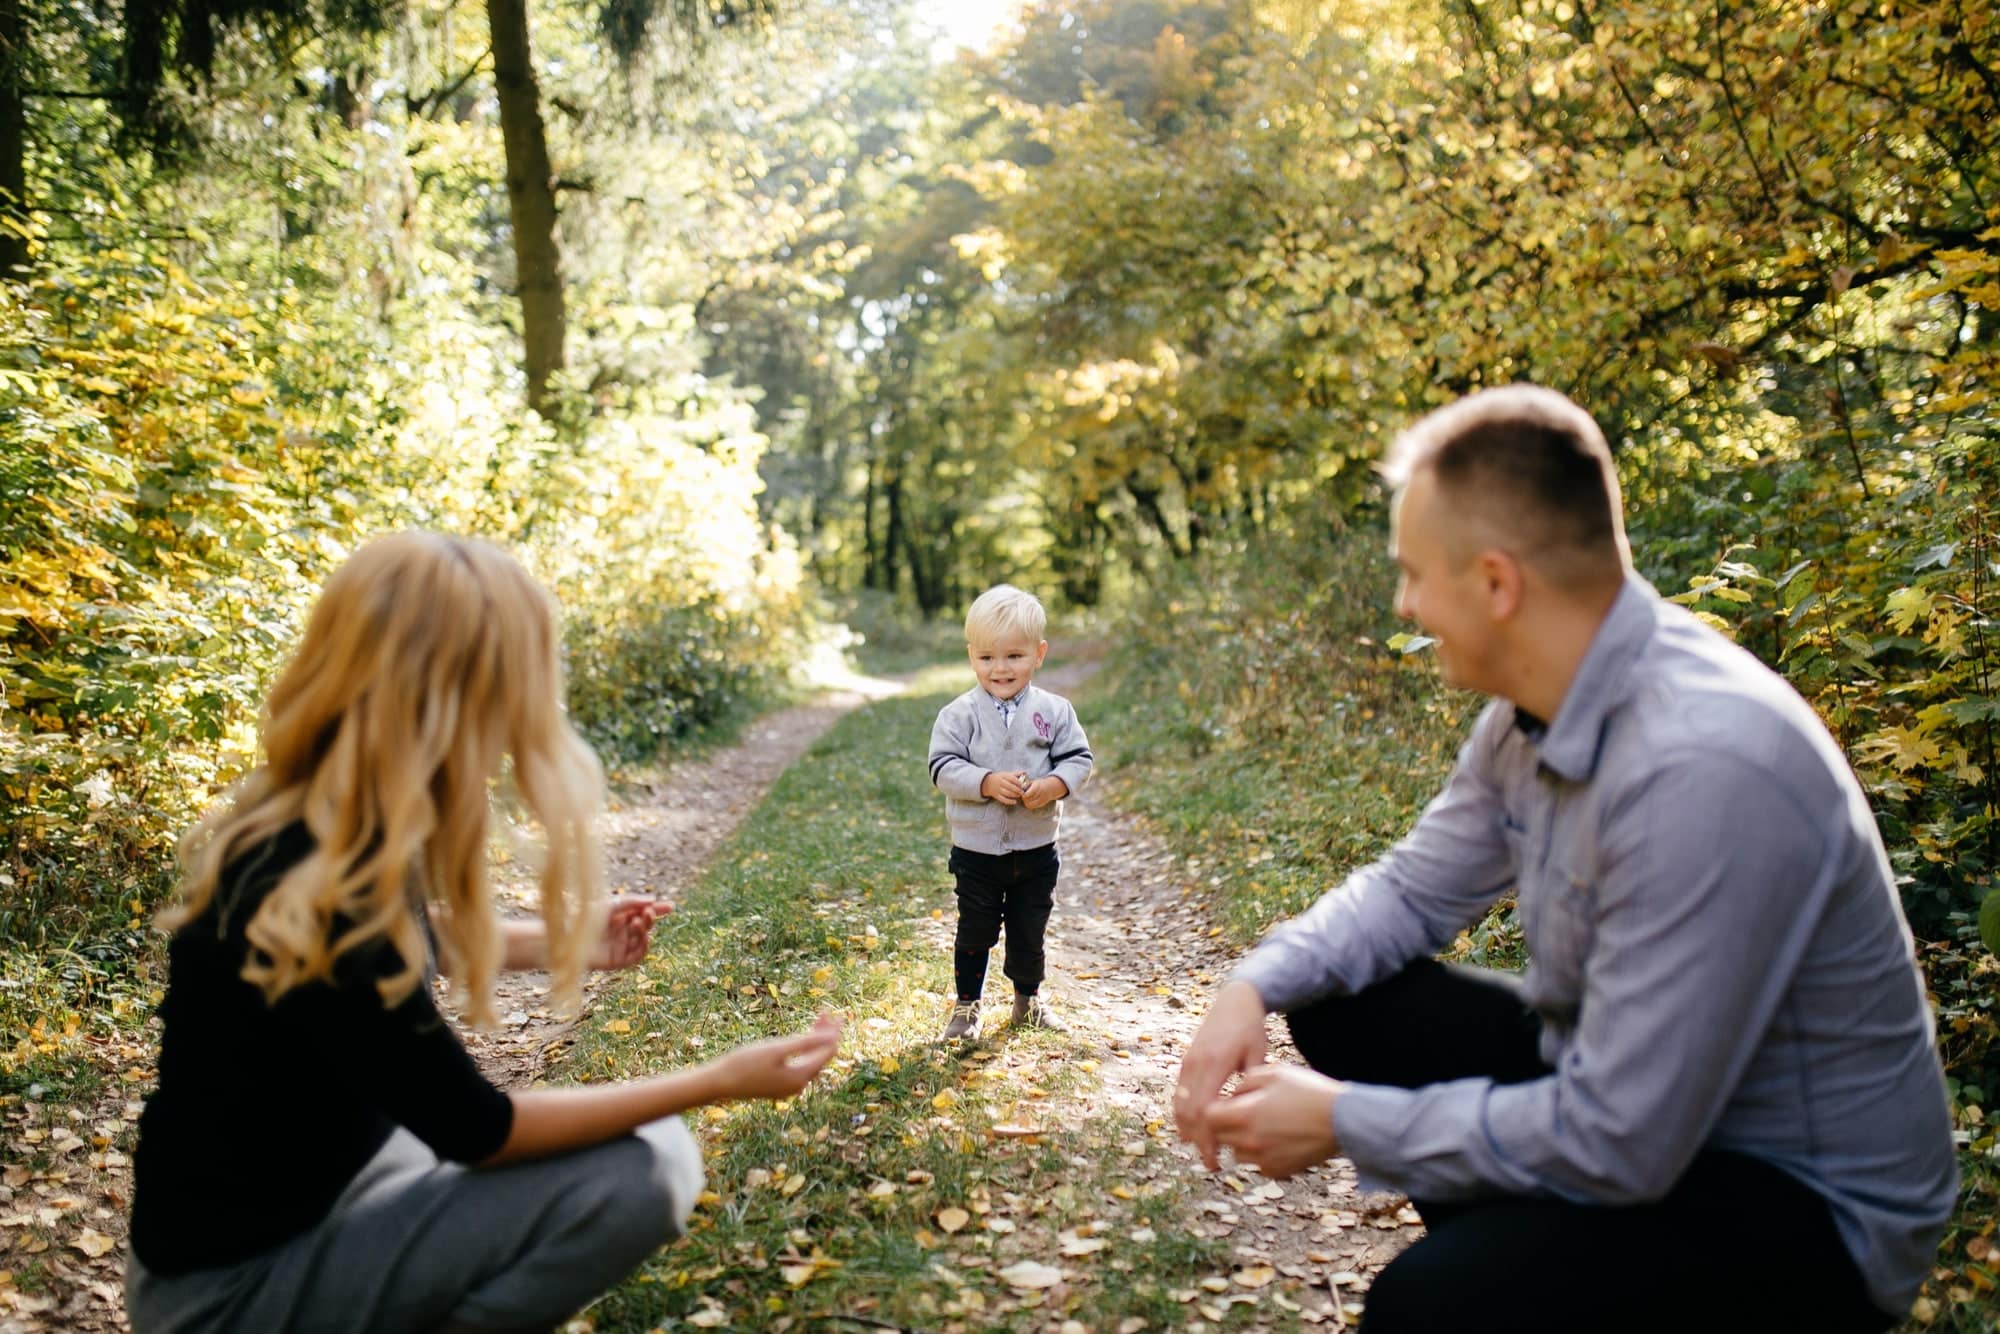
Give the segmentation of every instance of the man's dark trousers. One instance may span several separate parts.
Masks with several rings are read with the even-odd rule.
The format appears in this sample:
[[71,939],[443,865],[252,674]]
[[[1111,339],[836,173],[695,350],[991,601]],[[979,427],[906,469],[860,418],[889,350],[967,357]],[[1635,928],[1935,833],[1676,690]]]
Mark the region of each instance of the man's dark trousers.
[[[1548,1197],[1495,1196],[1476,1200],[1414,1201],[1428,1232],[1378,1276],[1366,1296],[1363,1334],[1457,1331],[1620,1334],[1630,1331],[1812,1331],[1816,1334],[1869,1334],[1889,1328],[1894,1318],[1875,1307],[1820,1195],[1776,1168],[1743,1154],[1703,1150],[1669,1193],[1656,1203],[1624,1206],[1578,1204]],[[1539,1019],[1521,1003],[1516,980],[1504,974],[1423,960],[1354,996],[1326,998],[1287,1015],[1295,1043],[1312,1067],[1334,1078],[1410,1088],[1473,1076],[1514,1084],[1551,1074],[1538,1053]]]

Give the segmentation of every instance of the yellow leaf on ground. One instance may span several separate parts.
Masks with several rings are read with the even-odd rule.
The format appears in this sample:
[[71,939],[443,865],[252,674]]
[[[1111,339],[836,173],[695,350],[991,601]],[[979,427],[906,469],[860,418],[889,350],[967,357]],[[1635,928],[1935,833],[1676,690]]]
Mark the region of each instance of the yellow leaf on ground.
[[722,1307],[706,1306],[684,1318],[687,1324],[702,1328],[714,1328],[724,1326],[729,1320],[728,1314]]
[[794,1173],[779,1187],[781,1195],[788,1197],[794,1195],[805,1186],[806,1180],[803,1174]]
[[113,1238],[86,1227],[77,1240],[71,1243],[75,1248],[92,1258],[99,1258],[116,1248],[117,1243]]
[[1011,1286],[1031,1290],[1052,1288],[1062,1281],[1064,1271],[1032,1260],[1023,1260],[997,1271],[999,1277]]
[[970,1219],[970,1215],[966,1210],[953,1206],[939,1211],[935,1218],[939,1225],[947,1234],[954,1234],[966,1226]]
[[935,1095],[931,1101],[934,1109],[941,1113],[950,1111],[958,1103],[958,1097],[954,1091],[948,1088]]
[[1265,1265],[1254,1265],[1237,1271],[1231,1276],[1234,1283],[1241,1287],[1254,1289],[1264,1287],[1275,1278],[1276,1272],[1273,1267]]
[[610,1021],[603,1025],[603,1032],[620,1035],[629,1034],[632,1030],[632,1026],[629,1020],[620,1018]]
[[879,1068],[885,1074],[893,1074],[900,1070],[900,1063],[894,1056],[884,1056],[881,1061]]

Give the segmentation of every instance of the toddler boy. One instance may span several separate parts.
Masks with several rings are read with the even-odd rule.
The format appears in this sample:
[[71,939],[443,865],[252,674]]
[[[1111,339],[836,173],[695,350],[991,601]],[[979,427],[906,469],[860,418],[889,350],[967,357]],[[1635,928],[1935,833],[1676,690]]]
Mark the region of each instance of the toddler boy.
[[1069,701],[1030,684],[1047,653],[1045,609],[1033,595],[1003,583],[976,599],[965,620],[968,653],[978,684],[940,710],[928,748],[931,780],[945,794],[952,845],[949,864],[955,879],[959,912],[954,945],[956,999],[942,1037],[948,1041],[975,1038],[979,1031],[981,998],[989,953],[1005,928],[1004,972],[1015,988],[1012,1024],[1061,1029],[1039,994],[1045,971],[1043,939],[1060,865],[1056,847],[1062,798],[1076,791],[1089,776],[1094,761],[1084,732]]

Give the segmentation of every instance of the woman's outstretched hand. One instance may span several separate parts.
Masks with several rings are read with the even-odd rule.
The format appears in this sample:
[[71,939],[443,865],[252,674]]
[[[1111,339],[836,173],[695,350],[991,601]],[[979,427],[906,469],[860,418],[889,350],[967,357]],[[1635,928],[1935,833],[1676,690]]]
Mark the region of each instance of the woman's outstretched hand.
[[794,1036],[769,1039],[742,1046],[717,1059],[715,1066],[723,1088],[722,1100],[762,1099],[775,1100],[791,1097],[805,1088],[835,1054],[844,1028],[843,1018],[831,1012],[822,1012],[810,1028]]
[[656,922],[675,910],[672,902],[658,897],[619,897],[611,903],[601,939],[591,954],[589,965],[592,969],[608,970],[632,967],[644,959],[649,949],[652,930]]

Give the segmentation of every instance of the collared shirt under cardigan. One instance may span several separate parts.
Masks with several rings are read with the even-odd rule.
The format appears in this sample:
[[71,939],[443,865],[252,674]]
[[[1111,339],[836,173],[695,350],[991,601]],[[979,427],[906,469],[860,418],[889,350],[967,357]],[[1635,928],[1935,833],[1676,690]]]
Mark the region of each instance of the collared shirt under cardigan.
[[997,699],[978,685],[946,704],[935,721],[929,748],[929,769],[934,785],[947,796],[947,815],[954,845],[971,851],[995,855],[1046,846],[1058,838],[1061,801],[1031,811],[1023,804],[1006,805],[980,795],[981,783],[990,772],[1026,772],[1031,780],[1051,775],[1061,778],[1071,794],[1078,792],[1091,773],[1093,759],[1084,730],[1068,700],[1030,684],[1014,696],[1015,709],[996,708]]
[[1371,1185],[1440,1201],[1498,1193],[1537,1194],[1612,1205],[1661,1197],[1704,1145],[1760,1157],[1824,1196],[1876,1302],[1893,1314],[1907,1310],[1933,1258],[1957,1190],[1948,1108],[1924,987],[1878,830],[1860,786],[1818,717],[1780,676],[1632,576],[1619,592],[1547,730],[1501,699],[1479,717],[1446,785],[1404,840],[1262,943],[1237,970],[1275,1011],[1358,990],[1445,946],[1504,892],[1514,888],[1529,954],[1523,996],[1540,1018],[1548,1078],[1507,1086],[1470,1078],[1413,1090],[1349,1084],[1333,1111],[1341,1148]]

